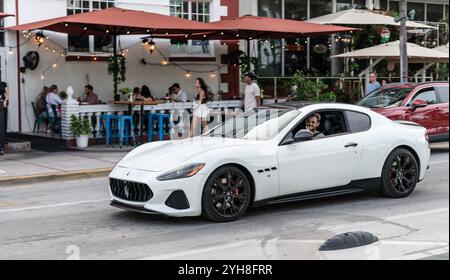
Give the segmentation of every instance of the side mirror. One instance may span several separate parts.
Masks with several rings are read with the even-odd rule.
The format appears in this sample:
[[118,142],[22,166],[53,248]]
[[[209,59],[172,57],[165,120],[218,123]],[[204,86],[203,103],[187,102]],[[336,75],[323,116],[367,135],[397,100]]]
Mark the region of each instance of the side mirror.
[[299,133],[298,131],[294,137],[294,141],[299,142],[308,141],[313,140],[314,136],[314,135],[311,131],[307,130],[300,130]]
[[426,101],[418,99],[419,100],[415,100],[412,105],[412,110],[415,110],[419,108],[423,108],[428,106],[428,103]]

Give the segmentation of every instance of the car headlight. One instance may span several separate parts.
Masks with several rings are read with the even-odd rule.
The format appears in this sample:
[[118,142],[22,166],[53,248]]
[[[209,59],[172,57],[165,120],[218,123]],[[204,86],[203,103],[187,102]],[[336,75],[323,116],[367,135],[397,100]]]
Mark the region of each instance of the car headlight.
[[179,179],[188,178],[193,176],[199,172],[200,170],[204,168],[205,164],[203,163],[198,163],[196,164],[189,164],[181,166],[178,168],[167,172],[157,177],[157,180],[162,181],[174,180]]

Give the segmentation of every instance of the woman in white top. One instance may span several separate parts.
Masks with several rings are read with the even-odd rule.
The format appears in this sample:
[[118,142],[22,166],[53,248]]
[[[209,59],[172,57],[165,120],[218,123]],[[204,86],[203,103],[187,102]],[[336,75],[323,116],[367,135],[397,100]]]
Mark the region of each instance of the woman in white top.
[[199,123],[201,125],[200,134],[208,130],[208,123],[209,109],[207,104],[209,100],[208,99],[208,87],[205,82],[202,78],[197,78],[194,85],[197,93],[195,104],[194,102],[193,119],[190,135],[192,137],[195,135],[194,132]]

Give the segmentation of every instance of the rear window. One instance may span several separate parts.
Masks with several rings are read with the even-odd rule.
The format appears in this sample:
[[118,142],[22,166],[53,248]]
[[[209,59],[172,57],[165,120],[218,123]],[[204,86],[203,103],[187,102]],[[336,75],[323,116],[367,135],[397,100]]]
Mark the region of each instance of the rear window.
[[369,130],[371,126],[371,118],[367,115],[362,113],[351,111],[347,111],[346,113],[350,131],[353,133],[365,131]]
[[440,86],[436,87],[437,92],[441,103],[448,103],[449,101],[449,87],[447,86]]

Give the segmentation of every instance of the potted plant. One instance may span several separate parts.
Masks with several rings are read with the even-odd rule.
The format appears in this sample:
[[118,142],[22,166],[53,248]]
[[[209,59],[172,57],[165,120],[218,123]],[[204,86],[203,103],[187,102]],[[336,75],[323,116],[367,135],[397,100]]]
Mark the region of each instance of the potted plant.
[[133,91],[129,88],[123,88],[119,90],[121,92],[125,99],[131,102],[133,101]]
[[77,147],[79,148],[83,148],[83,149],[88,147],[89,134],[91,133],[91,128],[88,117],[77,117],[73,114],[71,117],[71,130],[74,135],[76,138]]

